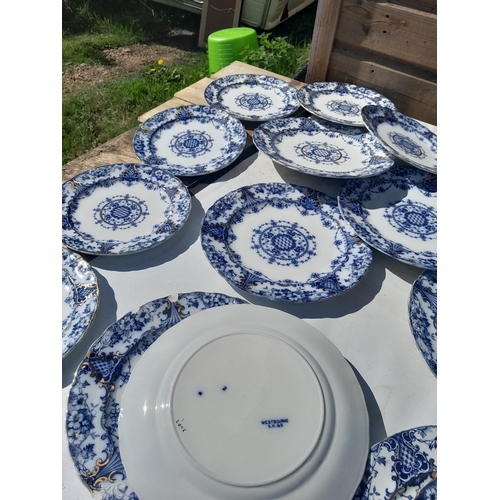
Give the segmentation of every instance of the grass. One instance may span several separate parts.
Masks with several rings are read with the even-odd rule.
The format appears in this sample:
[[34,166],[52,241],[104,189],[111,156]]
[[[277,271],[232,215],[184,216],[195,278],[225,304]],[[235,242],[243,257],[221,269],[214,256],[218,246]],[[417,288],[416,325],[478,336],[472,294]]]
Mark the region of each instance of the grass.
[[[137,125],[137,116],[168,100],[178,91],[208,75],[208,56],[205,50],[191,52],[180,62],[174,65],[164,66],[152,61],[136,74],[131,76],[119,76],[63,98],[62,107],[62,163],[64,164]],[[63,30],[62,55],[63,69],[82,64],[107,64],[103,50],[153,41],[166,32],[181,28],[197,33],[201,16],[146,0],[88,0],[63,0]],[[242,61],[292,78],[308,57],[316,4],[312,4],[301,12],[269,32],[259,32],[259,50],[243,52]]]

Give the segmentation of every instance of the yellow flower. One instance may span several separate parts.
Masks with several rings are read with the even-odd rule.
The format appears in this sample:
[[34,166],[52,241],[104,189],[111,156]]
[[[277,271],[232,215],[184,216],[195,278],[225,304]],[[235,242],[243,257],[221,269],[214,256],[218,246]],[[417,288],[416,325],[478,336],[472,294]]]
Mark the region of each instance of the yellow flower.
[[156,71],[155,68],[151,68],[150,71],[150,73],[152,73]]
[[161,60],[158,60],[158,64],[161,65],[163,64],[163,59],[159,59]]

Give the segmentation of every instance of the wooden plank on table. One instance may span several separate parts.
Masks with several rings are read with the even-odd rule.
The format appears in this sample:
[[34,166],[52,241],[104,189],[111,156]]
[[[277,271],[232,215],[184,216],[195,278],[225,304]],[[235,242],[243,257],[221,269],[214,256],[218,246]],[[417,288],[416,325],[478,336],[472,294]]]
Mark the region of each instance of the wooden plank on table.
[[342,0],[318,0],[317,8],[309,58],[308,67],[305,79],[307,83],[323,81],[325,80],[328,67],[328,61],[335,38],[342,5]]
[[140,162],[133,149],[133,138],[138,127],[132,129],[114,138],[102,145],[65,164],[62,168],[62,181],[63,183],[74,177],[74,176],[92,168],[104,165],[119,163],[129,163],[138,164]]
[[[407,7],[429,13],[433,14],[437,14],[437,0],[387,0],[391,3],[402,6]],[[386,0],[373,0],[378,1],[382,3],[386,3]]]
[[204,91],[207,86],[213,81],[211,78],[206,77],[177,92],[174,96],[175,98],[183,100],[193,104],[202,105],[208,105],[204,98]]
[[331,58],[327,77],[328,81],[336,81],[351,83],[371,89],[380,93],[393,101],[400,112],[419,120],[432,124],[437,125],[437,83],[426,80],[371,61],[361,60],[347,56],[342,53],[333,53]]
[[174,108],[174,107],[183,106],[191,104],[191,103],[181,99],[175,97],[171,99],[148,111],[142,115],[138,117],[138,122],[142,123],[156,114],[167,109]]
[[202,10],[200,24],[198,45],[201,49],[207,47],[207,40],[209,35],[217,31],[238,26],[239,24],[242,2],[242,0],[204,0]]
[[436,71],[437,67],[437,16],[432,14],[389,3],[377,3],[371,0],[344,0],[335,38],[336,41],[355,46],[416,65],[426,69]]

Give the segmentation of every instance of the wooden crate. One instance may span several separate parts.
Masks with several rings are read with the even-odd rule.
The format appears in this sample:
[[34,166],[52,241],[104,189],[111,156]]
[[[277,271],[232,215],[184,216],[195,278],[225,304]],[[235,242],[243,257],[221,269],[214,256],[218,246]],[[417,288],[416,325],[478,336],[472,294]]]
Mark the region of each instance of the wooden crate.
[[437,126],[437,0],[395,0],[389,3],[372,0],[319,0],[306,79],[307,83],[325,81],[345,82],[372,89],[392,100],[400,112]]

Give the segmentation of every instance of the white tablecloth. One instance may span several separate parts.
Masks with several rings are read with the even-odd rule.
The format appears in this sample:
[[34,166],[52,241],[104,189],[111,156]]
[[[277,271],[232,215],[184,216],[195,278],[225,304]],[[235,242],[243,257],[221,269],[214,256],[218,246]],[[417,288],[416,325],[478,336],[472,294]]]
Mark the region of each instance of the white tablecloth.
[[185,226],[171,238],[157,247],[129,256],[95,258],[90,262],[98,277],[100,290],[100,304],[94,323],[84,338],[63,362],[62,417],[63,440],[63,500],[90,500],[92,495],[80,479],[69,454],[65,426],[65,412],[68,393],[75,371],[91,343],[102,334],[106,327],[131,310],[154,299],[178,293],[195,291],[218,292],[245,299],[255,304],[277,308],[303,319],[321,331],[334,343],[351,365],[364,391],[370,419],[370,444],[374,444],[389,435],[416,426],[437,424],[437,382],[418,349],[410,329],[408,317],[408,300],[412,284],[423,270],[402,263],[375,250],[372,263],[366,275],[358,285],[341,296],[317,303],[296,304],[277,302],[254,296],[233,287],[224,280],[209,263],[202,250],[199,235],[201,222],[207,209],[224,194],[242,186],[263,182],[287,182],[317,189],[336,198],[343,181],[316,177],[279,166],[260,152],[242,162],[228,173],[193,196],[191,214]]

